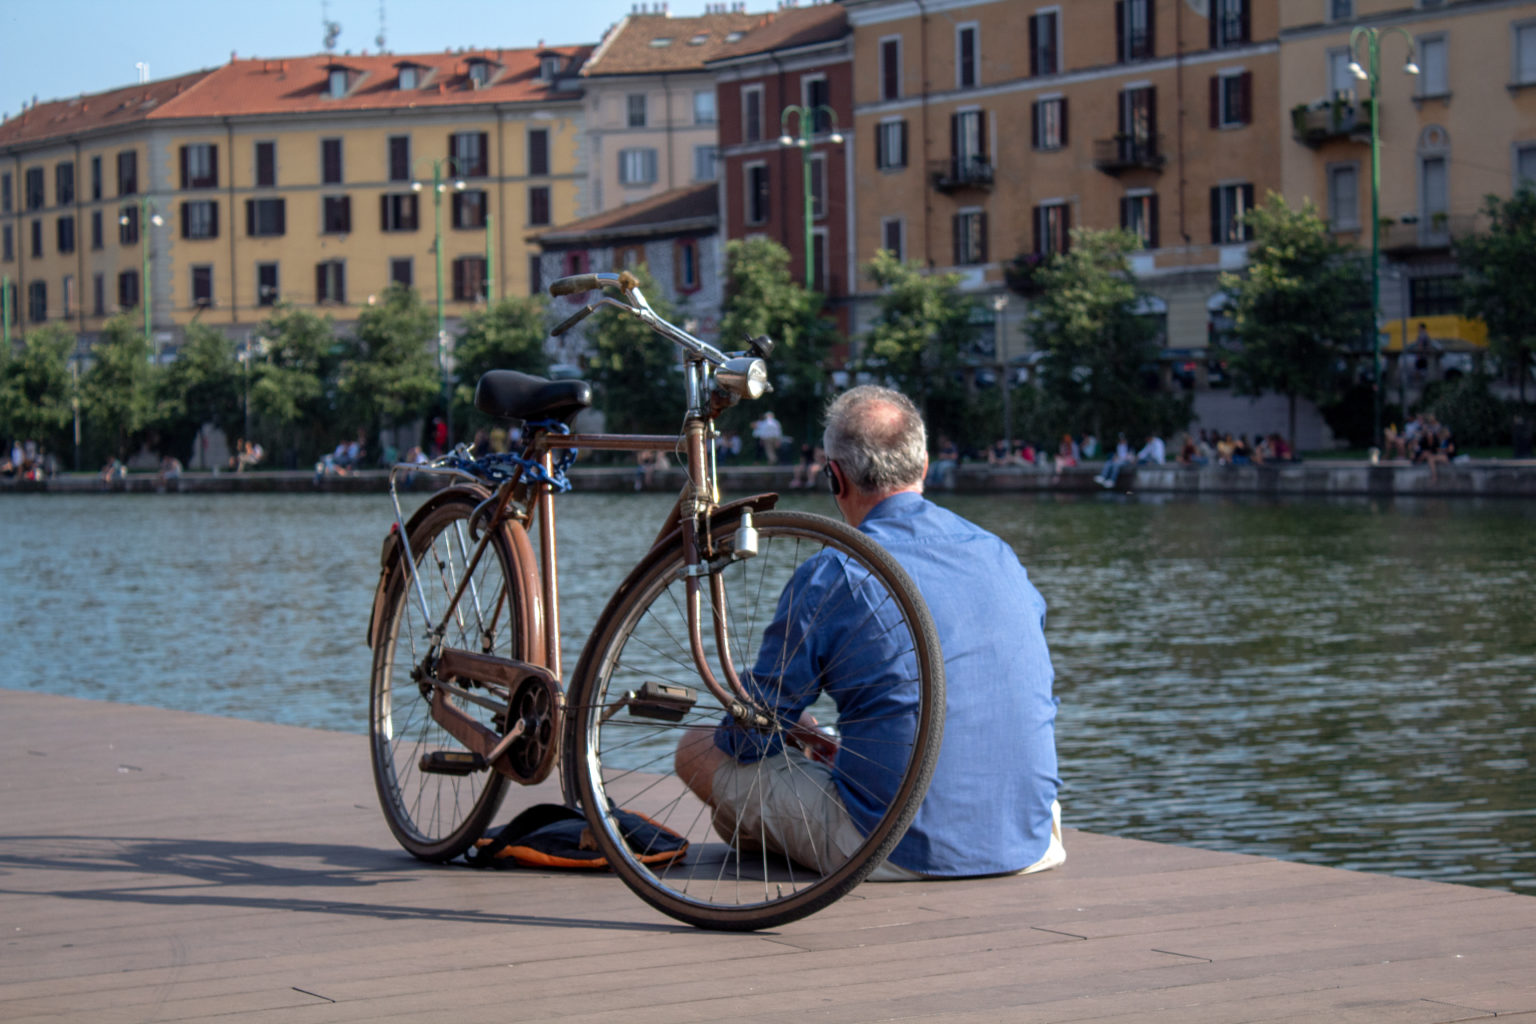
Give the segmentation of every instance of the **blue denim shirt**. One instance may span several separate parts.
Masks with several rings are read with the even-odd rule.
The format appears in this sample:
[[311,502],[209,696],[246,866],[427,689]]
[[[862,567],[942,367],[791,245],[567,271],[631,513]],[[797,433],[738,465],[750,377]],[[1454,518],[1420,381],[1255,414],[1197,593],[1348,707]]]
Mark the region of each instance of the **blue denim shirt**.
[[[1053,672],[1043,632],[1045,604],[1012,549],[999,538],[912,492],[881,501],[859,528],[886,548],[912,577],[925,598],[939,634],[946,667],[947,699],[943,746],[929,792],[911,827],[889,859],[896,866],[932,876],[967,876],[1017,871],[1039,860],[1050,842],[1051,806],[1059,785],[1054,740]],[[779,713],[790,722],[824,690],[840,708],[840,748],[835,767],[838,790],[855,823],[867,831],[888,799],[900,767],[885,763],[887,751],[905,748],[915,727],[916,699],[913,658],[893,660],[880,651],[856,659],[833,657],[850,632],[868,632],[871,644],[895,633],[870,622],[870,600],[861,600],[862,576],[842,558],[827,555],[808,560],[786,587],[750,678],[765,690],[777,689]],[[746,763],[775,751],[756,736],[725,725],[715,733],[717,747]],[[834,609],[809,622],[812,609]]]

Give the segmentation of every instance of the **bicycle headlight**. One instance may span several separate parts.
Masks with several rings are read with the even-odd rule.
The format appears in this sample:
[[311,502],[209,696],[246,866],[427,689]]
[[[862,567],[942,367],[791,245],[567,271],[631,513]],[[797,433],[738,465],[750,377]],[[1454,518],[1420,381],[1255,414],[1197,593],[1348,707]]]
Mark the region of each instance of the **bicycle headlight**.
[[729,359],[716,370],[715,377],[717,384],[730,392],[749,399],[756,399],[773,389],[768,381],[768,375],[765,361],[759,358],[742,356]]

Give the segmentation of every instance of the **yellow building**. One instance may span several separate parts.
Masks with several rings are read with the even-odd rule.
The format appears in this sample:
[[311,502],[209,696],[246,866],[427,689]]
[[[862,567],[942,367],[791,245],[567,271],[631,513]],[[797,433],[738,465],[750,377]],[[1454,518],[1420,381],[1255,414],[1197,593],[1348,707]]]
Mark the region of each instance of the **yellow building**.
[[[57,322],[91,336],[115,313],[145,310],[158,347],[176,344],[180,329],[194,320],[238,333],[263,319],[278,301],[324,310],[344,322],[394,282],[407,284],[455,318],[491,297],[537,291],[537,253],[525,241],[529,231],[573,218],[578,210],[581,104],[576,76],[590,46],[438,54],[234,60],[218,69],[37,106],[0,125],[0,271],[15,289],[12,329]],[[436,241],[441,234],[441,289]]]

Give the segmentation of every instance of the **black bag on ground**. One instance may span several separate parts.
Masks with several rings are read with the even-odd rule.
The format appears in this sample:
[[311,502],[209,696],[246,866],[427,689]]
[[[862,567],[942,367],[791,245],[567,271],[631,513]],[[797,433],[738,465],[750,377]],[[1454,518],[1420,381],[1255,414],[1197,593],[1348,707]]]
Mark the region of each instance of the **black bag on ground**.
[[[480,839],[464,856],[470,866],[502,868],[517,866],[539,868],[582,869],[603,869],[609,865],[591,834],[583,814],[574,808],[557,804],[539,804],[526,809],[501,828]],[[627,844],[641,862],[653,865],[667,863],[684,855],[689,843],[680,835],[633,812],[619,809],[614,811]]]

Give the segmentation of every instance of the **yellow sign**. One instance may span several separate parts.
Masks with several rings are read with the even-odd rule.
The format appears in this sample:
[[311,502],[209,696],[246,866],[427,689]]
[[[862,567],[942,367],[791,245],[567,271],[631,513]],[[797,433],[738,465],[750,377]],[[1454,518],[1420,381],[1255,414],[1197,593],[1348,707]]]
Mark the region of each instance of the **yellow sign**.
[[1433,315],[1394,320],[1382,325],[1383,352],[1397,352],[1402,350],[1405,325],[1410,353],[1419,343],[1421,324],[1434,347],[1440,351],[1465,351],[1487,349],[1487,327],[1481,320],[1450,315]]

